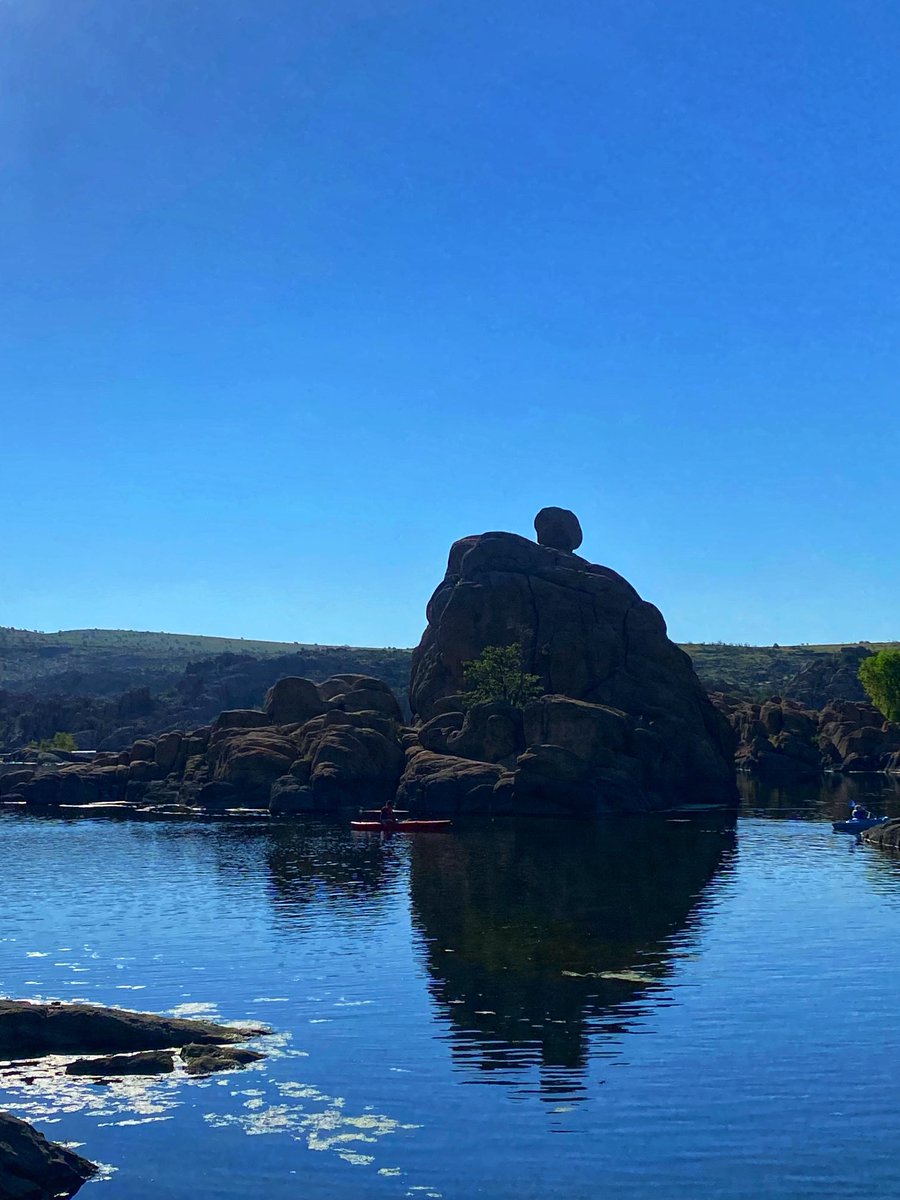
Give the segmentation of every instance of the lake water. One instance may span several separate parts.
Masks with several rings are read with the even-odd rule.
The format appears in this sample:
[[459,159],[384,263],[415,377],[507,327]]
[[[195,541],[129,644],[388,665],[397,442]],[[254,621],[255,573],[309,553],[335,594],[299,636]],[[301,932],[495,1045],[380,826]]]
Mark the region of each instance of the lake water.
[[[246,1070],[200,1079],[173,1076],[100,1085],[60,1077],[61,1062],[0,1072],[0,1104],[110,1168],[80,1193],[89,1200],[179,1200],[344,1198],[646,1200],[891,1197],[900,1196],[900,1159],[896,1153],[899,862],[831,832],[830,818],[845,815],[849,785],[839,781],[820,790],[772,790],[746,783],[740,818],[707,813],[676,820],[634,818],[588,825],[543,821],[466,825],[449,833],[383,840],[327,825],[46,818],[1,811],[0,995],[94,1002],[271,1025],[267,1060]],[[900,814],[899,785],[878,779],[850,785],[880,810]]]

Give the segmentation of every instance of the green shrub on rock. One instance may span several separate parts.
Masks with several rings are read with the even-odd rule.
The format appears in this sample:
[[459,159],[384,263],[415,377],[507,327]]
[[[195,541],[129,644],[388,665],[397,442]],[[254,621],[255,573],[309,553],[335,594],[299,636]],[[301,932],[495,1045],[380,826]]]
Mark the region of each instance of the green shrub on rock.
[[529,701],[537,698],[544,692],[539,676],[525,673],[521,644],[515,643],[509,646],[487,646],[479,656],[463,665],[464,678],[470,689],[464,696],[466,707],[470,708],[477,704],[504,701],[520,709]]
[[864,659],[859,665],[859,677],[869,697],[875,706],[891,721],[900,721],[900,650],[887,649]]
[[77,747],[75,740],[72,734],[67,732],[56,732],[52,739],[43,738],[39,742],[33,741],[29,744],[29,748],[41,751],[64,751],[68,752],[75,751]]

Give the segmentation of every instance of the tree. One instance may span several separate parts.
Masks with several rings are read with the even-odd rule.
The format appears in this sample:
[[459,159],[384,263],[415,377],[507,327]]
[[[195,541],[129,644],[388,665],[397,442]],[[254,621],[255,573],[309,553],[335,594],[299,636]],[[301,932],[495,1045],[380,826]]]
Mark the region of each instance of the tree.
[[900,721],[900,650],[892,650],[888,649],[863,659],[859,667],[859,677],[871,701],[890,721]]
[[509,646],[487,646],[479,656],[463,665],[464,677],[471,690],[464,694],[464,700],[467,708],[486,702],[503,701],[520,708],[543,693],[543,688],[539,677],[525,672],[521,644],[515,643]]
[[45,738],[37,742],[33,741],[29,744],[29,748],[41,751],[75,751],[77,748],[75,740],[71,733],[58,731],[54,734],[52,739]]

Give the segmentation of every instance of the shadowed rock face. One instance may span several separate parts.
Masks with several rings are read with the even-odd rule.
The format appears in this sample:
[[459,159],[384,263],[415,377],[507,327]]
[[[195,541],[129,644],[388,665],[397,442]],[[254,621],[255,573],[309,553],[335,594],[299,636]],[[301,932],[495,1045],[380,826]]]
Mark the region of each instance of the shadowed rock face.
[[862,839],[867,843],[895,854],[900,853],[900,819],[895,819],[863,832]]
[[74,1195],[85,1181],[97,1171],[95,1166],[66,1148],[49,1141],[30,1125],[6,1113],[0,1112],[0,1196],[5,1200],[53,1200]]
[[634,817],[612,828],[606,823],[583,826],[575,837],[570,823],[505,822],[468,837],[463,831],[450,838],[416,839],[411,843],[411,898],[415,925],[423,936],[431,992],[452,1027],[454,1053],[479,1070],[542,1068],[544,1083],[577,1084],[588,1057],[589,1027],[613,1036],[627,1027],[628,1016],[622,1005],[661,985],[669,974],[674,938],[685,929],[705,889],[720,870],[727,868],[735,843],[733,817],[726,814],[684,824]]
[[20,1059],[52,1054],[109,1054],[168,1048],[192,1043],[215,1044],[236,1042],[267,1030],[261,1029],[238,1029],[209,1022],[166,1017],[155,1014],[138,1013],[83,1004],[42,1004],[23,1001],[0,1000],[0,1059]]
[[[488,533],[456,541],[450,552],[447,573],[427,606],[428,627],[413,655],[410,694],[413,714],[424,723],[449,713],[465,689],[464,666],[489,646],[522,645],[525,671],[538,675],[546,695],[525,709],[525,754],[506,765],[515,777],[496,783],[505,800],[492,811],[547,811],[545,802],[576,813],[602,808],[656,808],[687,801],[735,802],[733,736],[726,720],[712,707],[687,655],[668,639],[662,614],[617,573],[567,552],[508,533]],[[436,779],[435,763],[411,755],[401,794],[428,807],[430,783],[422,777],[423,763]],[[426,738],[435,747],[443,734],[448,752],[458,757],[478,757],[462,748],[466,741],[447,725],[429,728]]]
[[835,699],[820,711],[806,709],[797,701],[776,696],[759,703],[717,693],[711,700],[730,722],[738,738],[736,761],[740,769],[764,781],[785,783],[818,777],[826,770],[867,773],[900,771],[900,724],[884,720],[882,714],[870,704]]

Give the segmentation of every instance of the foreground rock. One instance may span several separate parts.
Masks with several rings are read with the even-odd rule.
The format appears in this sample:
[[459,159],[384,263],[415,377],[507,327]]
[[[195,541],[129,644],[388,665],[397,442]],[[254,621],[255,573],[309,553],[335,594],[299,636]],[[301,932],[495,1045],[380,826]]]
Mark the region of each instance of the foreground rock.
[[[592,812],[655,810],[683,803],[735,804],[734,739],[726,720],[711,704],[686,654],[668,639],[662,615],[615,572],[568,551],[580,541],[580,524],[567,510],[542,510],[535,522],[542,545],[505,532],[463,538],[452,546],[446,574],[427,607],[428,626],[413,656],[409,702],[421,725],[417,742],[406,744],[407,763],[400,791],[401,804],[434,812],[467,811],[588,814]],[[501,705],[477,706],[464,713],[464,665],[488,647],[514,644],[522,646],[524,671],[537,675],[546,694],[519,713]]]
[[870,845],[895,854],[900,854],[900,819],[895,819],[866,831],[862,835],[863,841]]
[[5,1200],[51,1200],[74,1195],[85,1181],[98,1169],[91,1163],[64,1147],[48,1141],[44,1136],[27,1123],[9,1114],[0,1112],[0,1199]]
[[210,1022],[167,1017],[148,1013],[135,1013],[85,1004],[35,1003],[24,1001],[0,1000],[0,1059],[18,1059],[38,1057],[49,1054],[117,1054],[137,1051],[162,1050],[194,1043],[213,1045],[238,1042],[269,1031],[259,1027],[234,1028]]

